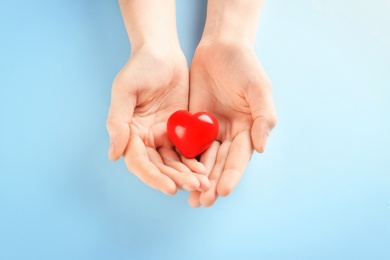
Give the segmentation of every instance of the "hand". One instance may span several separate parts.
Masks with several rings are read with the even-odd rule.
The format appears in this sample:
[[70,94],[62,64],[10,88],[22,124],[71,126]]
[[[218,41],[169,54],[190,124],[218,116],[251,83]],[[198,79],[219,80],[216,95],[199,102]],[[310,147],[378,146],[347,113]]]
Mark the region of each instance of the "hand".
[[181,163],[180,157],[167,137],[166,128],[166,123],[170,115],[176,110],[188,108],[188,72],[186,60],[181,51],[160,52],[155,48],[149,48],[147,46],[133,52],[129,61],[118,74],[113,83],[111,105],[107,121],[107,127],[110,137],[109,159],[116,160],[123,154],[128,169],[148,185],[167,194],[176,194],[177,187],[189,190],[206,190],[209,186],[209,181],[204,175],[196,174],[191,171],[204,172],[203,166],[194,160],[188,160],[187,164],[190,168]]
[[148,185],[167,194],[174,194],[178,188],[190,190],[206,190],[210,183],[205,175],[195,174],[204,172],[204,167],[195,160],[185,160],[186,165],[180,161],[180,157],[167,137],[166,124],[168,117],[176,110],[188,108],[188,71],[186,59],[181,51],[176,30],[175,1],[171,0],[162,1],[148,0],[137,1],[127,0],[118,0],[131,45],[131,56],[129,61],[118,74],[113,83],[111,104],[107,122],[107,127],[110,137],[109,159],[116,160],[123,155],[128,169]]
[[227,196],[238,183],[251,156],[254,148],[260,153],[264,151],[268,135],[276,123],[276,114],[271,92],[271,83],[259,62],[251,45],[240,42],[227,40],[201,42],[195,53],[190,72],[190,111],[207,111],[215,115],[219,123],[220,128],[217,140],[201,157],[199,161],[204,164],[211,183],[211,188],[203,192],[195,191],[190,193],[189,202],[193,207],[204,206],[211,206],[219,196]]

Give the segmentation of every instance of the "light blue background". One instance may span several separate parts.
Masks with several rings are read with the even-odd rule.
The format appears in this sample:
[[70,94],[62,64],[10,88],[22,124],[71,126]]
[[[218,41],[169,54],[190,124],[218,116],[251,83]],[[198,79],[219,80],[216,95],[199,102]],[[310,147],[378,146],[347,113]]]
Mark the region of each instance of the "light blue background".
[[[123,161],[112,163],[107,160],[108,137],[105,128],[105,121],[109,105],[111,82],[129,57],[129,45],[117,2],[108,0],[92,1],[83,0],[63,1],[44,0],[32,1],[10,1],[0,0],[0,259],[274,259],[390,259],[390,29],[390,2],[385,0],[274,0],[265,1],[256,44],[256,50],[273,83],[279,122],[270,138],[266,153],[254,155],[240,184],[229,197],[220,199],[212,208],[193,209],[188,204],[186,191],[170,197],[150,189],[127,171]],[[190,62],[204,24],[206,1],[192,0],[178,0],[178,30],[183,50]]]

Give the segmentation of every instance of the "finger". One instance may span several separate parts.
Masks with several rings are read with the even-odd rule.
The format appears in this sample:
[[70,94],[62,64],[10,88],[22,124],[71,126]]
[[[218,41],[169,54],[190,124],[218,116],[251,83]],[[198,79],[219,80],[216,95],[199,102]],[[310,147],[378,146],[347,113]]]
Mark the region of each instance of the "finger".
[[[166,146],[164,146],[158,149],[159,154],[160,153],[161,157],[163,160],[164,164],[175,169],[180,172],[189,172],[193,171],[186,163],[182,162],[182,158],[174,148]],[[195,168],[197,167],[202,171],[204,171],[204,166],[198,162],[201,166],[195,166]],[[195,163],[191,162],[190,161],[190,165],[192,163],[194,167]],[[187,159],[192,161],[194,159]]]
[[130,132],[130,125],[132,117],[134,112],[136,101],[135,95],[128,95],[122,90],[120,88],[117,83],[114,83],[112,93],[111,99],[111,103],[106,123],[106,127],[109,134],[110,140],[110,145],[109,149],[108,156],[110,160],[117,160],[123,153],[129,140]]
[[277,121],[276,112],[273,100],[271,83],[265,72],[259,64],[259,77],[253,81],[252,85],[248,89],[248,93],[246,97],[249,104],[252,115],[253,121],[251,132],[252,142],[255,150],[261,153],[264,152],[267,140],[269,134],[276,124]]
[[136,175],[139,179],[152,188],[162,191],[164,193],[171,195],[175,194],[177,190],[175,183],[167,176],[161,173],[159,169],[149,160],[147,152],[144,144],[140,138],[136,135],[131,135],[128,146],[124,154],[124,160],[129,171]]
[[200,162],[195,159],[196,158],[190,159],[186,157],[181,154],[180,153],[180,158],[183,163],[192,171],[196,173],[205,175],[206,173],[206,169],[204,165]]
[[[169,166],[165,165],[164,161],[162,157],[166,158],[173,155],[167,150],[163,151],[160,155],[154,148],[147,148],[147,152],[151,162],[155,164],[158,169],[176,183],[177,186],[183,189],[190,191],[199,189],[200,184],[197,178],[189,170],[181,172]],[[178,167],[178,164],[172,164],[176,167]],[[171,158],[167,161],[172,160]],[[182,166],[186,168],[183,164]]]
[[[256,151],[262,154],[265,150],[268,138],[269,135],[271,131],[276,123],[276,120],[272,119],[266,119],[261,117],[257,117],[253,123],[251,131],[251,134],[253,145]],[[271,121],[274,120],[275,122]]]
[[234,188],[239,182],[246,167],[250,159],[253,152],[253,148],[249,132],[248,130],[237,135],[232,142],[227,156],[226,163],[221,176],[218,182],[217,189],[217,194],[221,196],[225,196],[229,195]]
[[[207,177],[208,176],[210,175],[211,171],[215,164],[216,157],[220,144],[218,141],[214,141],[212,145],[200,156],[200,162],[203,167],[204,173]],[[197,208],[201,206],[200,197],[202,193],[199,191],[192,191],[189,195],[188,201],[191,207]],[[186,157],[182,156],[181,158],[185,164],[189,165],[190,162],[186,161]],[[209,180],[207,189],[203,189],[203,191],[208,191],[211,187],[211,183]],[[201,189],[203,188],[202,183],[200,180],[201,185]],[[195,160],[193,159],[189,159],[190,161]],[[210,203],[210,207],[212,204],[214,203]],[[214,195],[215,193],[215,188],[214,190]]]
[[200,184],[198,190],[201,191],[207,191],[210,187],[211,183],[210,185],[210,180],[205,175],[197,174],[195,173],[194,175],[198,180]]
[[[198,190],[203,191],[207,190],[210,186],[210,182],[206,176],[197,173],[193,171],[180,161],[179,154],[178,156],[177,152],[170,147],[166,146],[159,148],[158,152],[159,152],[163,161],[165,165],[174,169],[185,175],[192,175],[198,180],[199,184]],[[201,168],[198,165],[198,171],[200,168],[205,173],[205,169],[203,165],[194,159],[200,166],[201,164]],[[189,186],[191,187],[184,188],[187,190],[193,186]],[[192,162],[194,166],[196,164]]]
[[200,193],[201,195],[200,191],[191,191],[189,197],[188,201],[190,205],[191,206],[195,208],[197,208],[201,206],[200,199]]
[[210,147],[201,155],[200,160],[200,161],[205,168],[206,176],[209,176],[216,162],[217,154],[221,144],[218,141],[214,141]]
[[[210,147],[202,154],[200,158],[200,162],[204,165],[206,177],[210,175],[213,168],[215,166],[217,154],[220,146],[220,142],[216,141],[214,141]],[[207,179],[208,182],[206,187],[203,183],[202,180],[199,180],[201,184],[200,186],[200,190],[202,191],[206,191],[210,189],[211,187],[211,182]],[[190,196],[189,200],[191,200],[194,205],[197,205],[196,201],[200,202],[200,193],[196,195],[190,195]],[[190,205],[192,205],[190,201]]]
[[217,190],[217,185],[225,165],[227,156],[228,154],[231,143],[230,141],[226,141],[220,145],[217,156],[216,162],[213,168],[209,177],[210,181],[210,189],[205,192],[201,193],[200,198],[200,202],[202,206],[208,207],[212,206],[218,197]]
[[202,206],[206,207],[210,207],[214,204],[218,197],[218,195],[216,189],[217,185],[216,181],[211,181],[210,184],[210,189],[200,194],[200,202]]

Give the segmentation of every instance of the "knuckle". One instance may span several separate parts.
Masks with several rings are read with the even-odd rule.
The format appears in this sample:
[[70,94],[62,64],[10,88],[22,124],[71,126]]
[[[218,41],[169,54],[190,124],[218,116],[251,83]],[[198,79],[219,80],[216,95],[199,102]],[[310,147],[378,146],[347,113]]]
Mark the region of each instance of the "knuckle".
[[270,127],[270,129],[274,128],[276,125],[278,120],[275,112],[274,112],[270,114],[261,114],[254,120],[260,120],[258,121],[263,123],[261,124],[265,124]]
[[122,74],[120,73],[118,74],[117,74],[112,83],[112,87],[115,88],[124,84],[124,80]]
[[115,121],[112,116],[108,116],[106,120],[106,124],[107,128],[112,127],[115,123]]
[[108,131],[109,132],[115,131],[113,130],[116,129],[117,123],[117,119],[116,119],[112,116],[108,116],[107,120],[106,121],[106,128]]
[[273,128],[276,126],[278,119],[277,121],[277,117],[276,114],[275,114],[271,115],[271,116],[267,118],[267,122],[270,127]]
[[271,89],[272,87],[272,82],[268,76],[266,75],[265,75],[262,80],[262,85],[264,85],[266,87]]
[[262,116],[261,116],[263,121],[267,124],[272,128],[276,125],[278,120],[277,118],[277,114],[274,106],[273,106],[268,109],[268,111]]
[[264,73],[259,73],[261,74],[256,73],[256,74],[251,75],[248,80],[248,86],[252,87],[256,87],[263,91],[271,91],[272,87],[272,83],[269,77]]

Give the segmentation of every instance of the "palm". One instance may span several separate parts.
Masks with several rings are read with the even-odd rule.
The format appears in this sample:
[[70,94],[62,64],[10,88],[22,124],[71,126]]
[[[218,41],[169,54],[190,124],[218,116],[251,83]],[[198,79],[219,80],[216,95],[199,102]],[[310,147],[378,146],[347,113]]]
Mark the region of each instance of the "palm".
[[[251,87],[254,75],[259,74],[262,70],[253,51],[245,51],[233,48],[220,48],[208,47],[204,48],[200,47],[196,53],[191,68],[191,83],[193,83],[191,90],[190,107],[191,110],[207,110],[215,114],[220,124],[221,128],[219,140],[233,140],[236,135],[245,131],[250,131],[253,121],[253,117],[250,106],[248,93]],[[264,105],[264,109],[267,109],[268,102],[261,100],[261,95],[257,97],[258,102]],[[264,73],[262,76],[264,81],[269,80]]]
[[220,125],[220,131],[217,139],[221,142],[221,146],[213,150],[217,153],[215,165],[210,172],[211,189],[204,194],[204,205],[210,205],[215,201],[217,194],[227,196],[238,182],[253,152],[254,147],[259,151],[264,150],[264,135],[268,135],[268,133],[275,123],[275,114],[269,81],[256,56],[252,49],[240,46],[220,44],[220,45],[200,45],[195,53],[190,73],[190,111],[209,111],[215,115]]
[[134,114],[130,124],[130,132],[139,136],[143,141],[147,147],[159,148],[159,147],[172,145],[166,135],[166,123],[170,115],[177,110],[188,108],[187,99],[188,101],[188,92],[185,80],[175,79],[169,80],[168,78],[167,81],[175,81],[179,83],[163,88],[162,86],[158,87],[151,86],[149,90],[142,87],[138,88],[140,98],[134,110]]
[[[170,143],[166,135],[166,122],[170,114],[179,109],[186,109],[186,107],[179,107],[175,108],[172,105],[172,109],[165,108],[167,109],[159,110],[157,106],[155,111],[150,111],[150,113],[138,113],[138,108],[135,109],[134,114],[130,126],[130,132],[140,137],[147,147],[155,148],[159,148],[163,146],[169,146]],[[150,105],[156,105],[155,103]]]
[[144,142],[147,147],[159,148],[164,145],[168,145],[169,142],[164,133],[166,132],[166,122],[169,116],[175,111],[179,109],[187,109],[188,105],[188,81],[186,64],[184,59],[180,61],[174,61],[171,63],[164,61],[164,64],[160,64],[160,58],[149,55],[142,55],[138,54],[134,58],[130,60],[118,75],[116,80],[121,88],[125,88],[120,91],[122,94],[127,93],[129,98],[136,97],[133,114],[130,124],[130,132],[140,137]]
[[[137,175],[140,179],[150,186],[169,194],[176,193],[176,187],[191,189],[205,188],[207,184],[205,180],[193,174],[189,168],[180,162],[180,158],[166,135],[166,123],[170,115],[176,110],[188,108],[188,73],[187,64],[182,54],[170,55],[168,60],[158,55],[151,55],[150,50],[145,52],[141,51],[132,56],[130,60],[118,74],[113,84],[112,99],[107,125],[110,134],[117,143],[117,151],[120,157],[123,153],[125,161],[130,171]],[[193,168],[199,168],[193,161],[192,164]]]

